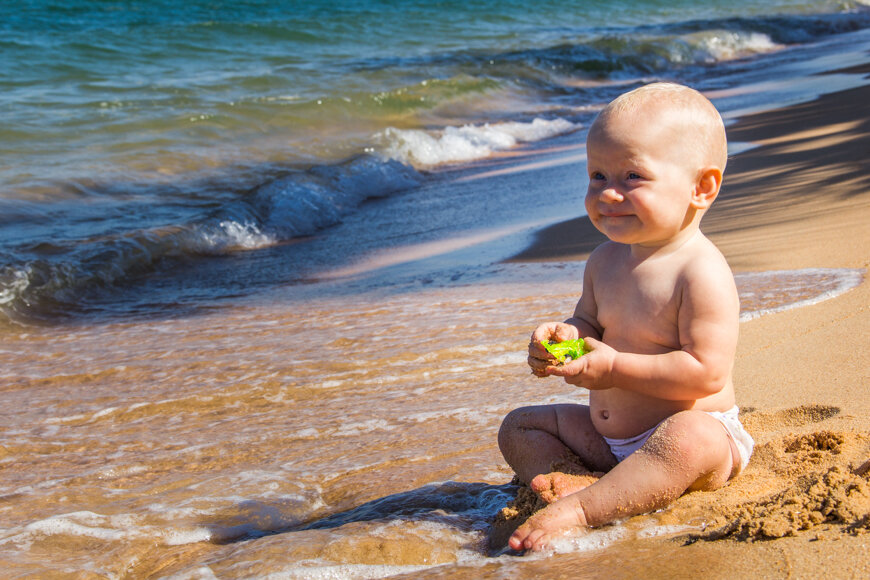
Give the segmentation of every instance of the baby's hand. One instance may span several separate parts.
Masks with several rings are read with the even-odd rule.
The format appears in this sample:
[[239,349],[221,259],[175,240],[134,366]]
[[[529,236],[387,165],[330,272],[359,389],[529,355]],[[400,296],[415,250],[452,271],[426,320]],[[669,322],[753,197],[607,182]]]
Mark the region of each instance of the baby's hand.
[[549,322],[540,325],[533,333],[530,340],[528,362],[533,374],[539,377],[545,377],[549,375],[548,369],[556,362],[554,358],[542,345],[542,341],[560,342],[579,338],[579,332],[576,326],[560,322]]
[[569,362],[561,366],[550,366],[546,368],[546,375],[562,376],[567,383],[592,390],[602,390],[612,388],[611,375],[613,364],[617,351],[600,341],[587,337],[584,341],[589,352],[578,359]]

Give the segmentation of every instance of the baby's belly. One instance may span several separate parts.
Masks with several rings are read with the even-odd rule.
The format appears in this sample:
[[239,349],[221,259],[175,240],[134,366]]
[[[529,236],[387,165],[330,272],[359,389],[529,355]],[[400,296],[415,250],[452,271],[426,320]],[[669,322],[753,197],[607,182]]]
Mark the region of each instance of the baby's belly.
[[733,405],[733,396],[729,401],[726,393],[721,392],[698,401],[673,401],[658,399],[618,389],[611,389],[604,391],[591,391],[590,396],[590,409],[592,421],[596,429],[601,435],[611,438],[626,438],[635,436],[656,426],[670,416],[681,411],[692,409],[725,411]]

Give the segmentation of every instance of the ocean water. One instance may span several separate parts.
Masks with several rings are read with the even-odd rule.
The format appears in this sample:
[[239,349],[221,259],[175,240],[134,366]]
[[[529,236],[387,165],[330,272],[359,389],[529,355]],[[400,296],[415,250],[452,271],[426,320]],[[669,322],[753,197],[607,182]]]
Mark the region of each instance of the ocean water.
[[[637,83],[664,77],[714,91],[743,81],[755,58],[788,58],[797,48],[870,26],[870,12],[861,2],[749,1],[696,3],[687,1],[539,2],[532,11],[522,2],[312,1],[171,2],[160,0],[113,2],[32,0],[0,6],[0,317],[28,321],[82,315],[125,315],[149,310],[140,294],[161,295],[149,305],[151,311],[171,305],[196,308],[266,288],[309,280],[325,261],[309,244],[290,244],[307,236],[327,234],[368,200],[437,187],[441,168],[461,166],[509,150],[562,137],[566,143],[582,143],[582,131],[603,103]],[[458,221],[451,215],[429,213],[430,228],[409,233],[430,242],[471,230],[506,227],[578,213],[576,198],[560,195],[543,206],[522,199],[520,191],[478,193],[501,208]],[[344,256],[345,262],[378,244],[357,238]],[[409,234],[403,224],[383,224],[385,236]],[[753,105],[751,96],[739,102],[722,101],[725,110]],[[157,278],[174,287],[158,292],[149,287]]]
[[[703,525],[703,518],[677,526],[650,515],[564,544],[558,557],[521,557],[487,547],[488,522],[515,492],[496,444],[497,427],[507,411],[524,404],[583,400],[558,381],[531,381],[523,354],[530,330],[541,320],[565,317],[578,299],[583,263],[505,263],[528,243],[537,228],[582,214],[584,131],[601,105],[628,88],[657,78],[682,81],[709,92],[727,118],[868,82],[858,74],[812,74],[868,61],[870,13],[862,4],[845,2],[540,2],[355,2],[33,1],[0,4],[0,559],[9,577],[204,578],[554,577],[593,566],[596,549],[614,550]],[[818,269],[737,274],[744,320],[830,298],[862,282],[862,271]]]

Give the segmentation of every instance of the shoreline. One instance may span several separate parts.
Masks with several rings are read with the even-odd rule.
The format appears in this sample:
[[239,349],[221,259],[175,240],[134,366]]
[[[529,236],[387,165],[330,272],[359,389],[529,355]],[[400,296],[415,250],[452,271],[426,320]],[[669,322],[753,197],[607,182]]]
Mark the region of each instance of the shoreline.
[[[727,128],[729,140],[755,143],[755,147],[730,157],[722,192],[702,224],[702,231],[722,250],[735,272],[786,270],[809,268],[851,268],[864,270],[864,282],[843,294],[824,301],[742,322],[734,375],[742,419],[756,441],[756,450],[746,472],[718,492],[686,494],[665,511],[663,517],[679,521],[703,518],[714,532],[652,541],[665,557],[655,560],[644,558],[644,574],[650,577],[672,577],[690,570],[710,576],[750,577],[762,571],[775,577],[861,577],[870,573],[866,547],[870,524],[870,401],[866,395],[870,357],[862,348],[870,343],[870,287],[866,280],[870,259],[870,183],[865,152],[870,151],[870,120],[863,104],[870,100],[870,85],[822,96],[808,102],[745,116]],[[508,260],[516,262],[582,260],[603,239],[584,215],[538,231],[531,246]],[[851,507],[824,514],[816,496],[820,493],[833,503],[847,496],[835,481],[849,481]],[[614,553],[601,553],[601,563],[612,561]],[[867,74],[870,65],[851,71]]]

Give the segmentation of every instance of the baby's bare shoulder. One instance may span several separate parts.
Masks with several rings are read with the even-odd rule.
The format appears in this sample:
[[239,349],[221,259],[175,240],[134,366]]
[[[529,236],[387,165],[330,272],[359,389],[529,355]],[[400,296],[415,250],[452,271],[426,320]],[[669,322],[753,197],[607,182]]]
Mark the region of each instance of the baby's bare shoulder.
[[732,271],[723,255],[711,242],[707,241],[695,249],[695,254],[685,261],[680,275],[681,293],[681,303],[685,306],[691,305],[691,311],[696,312],[700,310],[714,310],[729,319],[739,311],[739,298]]
[[728,285],[733,285],[733,274],[725,258],[719,249],[705,237],[701,236],[696,243],[686,249],[686,253],[680,260],[680,273],[686,283],[693,284],[699,284],[703,286],[712,285],[720,286],[724,283]]

